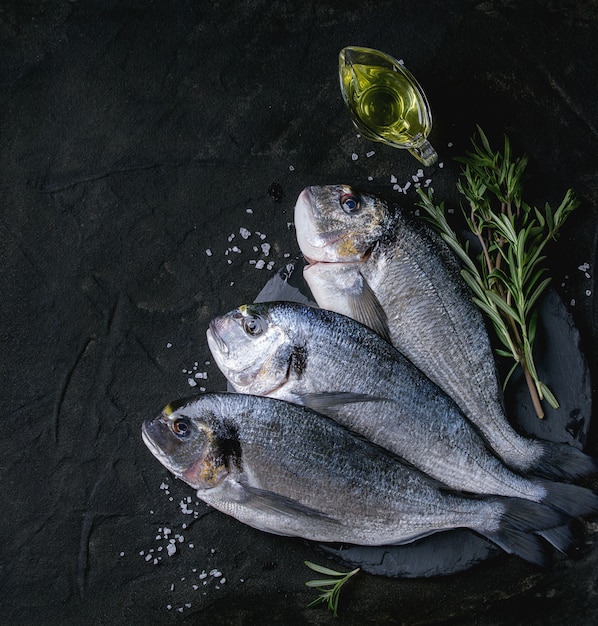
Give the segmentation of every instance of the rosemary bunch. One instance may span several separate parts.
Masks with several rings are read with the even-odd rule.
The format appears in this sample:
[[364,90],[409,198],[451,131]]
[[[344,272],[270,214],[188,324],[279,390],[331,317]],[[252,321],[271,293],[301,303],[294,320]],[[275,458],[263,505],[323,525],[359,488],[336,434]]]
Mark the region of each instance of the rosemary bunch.
[[522,201],[523,176],[528,157],[512,159],[509,141],[505,135],[503,152],[494,152],[482,130],[478,126],[479,142],[472,138],[473,151],[458,160],[464,166],[456,187],[466,200],[462,207],[463,214],[469,228],[477,239],[481,248],[481,254],[471,254],[468,242],[462,243],[446,220],[443,203],[435,205],[431,188],[427,193],[418,190],[421,206],[442,237],[457,254],[463,263],[462,276],[473,292],[473,300],[490,319],[503,348],[496,351],[503,356],[512,357],[515,362],[505,381],[505,386],[517,365],[522,367],[538,418],[545,417],[540,401],[545,399],[553,408],[558,408],[558,401],[548,387],[539,379],[532,350],[536,331],[537,317],[536,303],[550,281],[543,263],[545,259],[543,252],[546,245],[557,233],[578,203],[570,188],[555,212],[547,203],[543,211]]
[[314,571],[333,578],[320,579],[307,581],[305,585],[316,589],[323,593],[314,600],[308,604],[308,608],[322,602],[327,602],[328,607],[333,613],[334,617],[339,617],[337,612],[339,597],[341,589],[347,582],[351,578],[360,571],[360,567],[348,572],[339,572],[306,560],[305,565]]

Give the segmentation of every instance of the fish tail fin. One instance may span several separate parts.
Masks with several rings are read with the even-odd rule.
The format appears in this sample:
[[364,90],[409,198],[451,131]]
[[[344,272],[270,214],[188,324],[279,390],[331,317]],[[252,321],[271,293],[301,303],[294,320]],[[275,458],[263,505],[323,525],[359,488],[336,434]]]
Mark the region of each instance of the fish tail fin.
[[598,514],[598,496],[591,490],[587,488],[567,483],[562,483],[547,481],[542,481],[542,484],[546,490],[547,494],[543,499],[542,503],[560,511],[572,517],[580,517],[593,516]]
[[537,474],[548,478],[569,480],[571,479],[598,474],[598,461],[575,447],[565,443],[556,443],[543,441],[542,444],[543,453],[537,462],[529,469]]
[[540,530],[537,534],[550,543],[558,551],[565,555],[571,555],[577,546],[576,542],[571,531],[570,527],[567,525],[541,531]]
[[484,533],[486,537],[495,543],[508,553],[516,555],[525,560],[542,567],[548,563],[549,557],[546,542],[538,535],[548,530],[548,541],[552,543],[551,538],[555,541],[557,549],[565,548],[566,542],[563,535],[551,530],[567,525],[567,517],[561,513],[547,506],[530,501],[517,498],[507,498],[502,500],[505,509],[502,516],[498,530],[490,533]]

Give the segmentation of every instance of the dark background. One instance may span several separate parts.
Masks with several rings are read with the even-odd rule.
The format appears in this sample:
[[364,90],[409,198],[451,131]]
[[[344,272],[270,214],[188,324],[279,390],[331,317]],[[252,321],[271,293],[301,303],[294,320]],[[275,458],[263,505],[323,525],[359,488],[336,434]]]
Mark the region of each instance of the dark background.
[[[558,204],[567,187],[573,187],[582,203],[549,253],[554,284],[573,315],[594,380],[598,380],[595,279],[598,191],[597,1],[349,0],[342,2],[4,1],[0,3],[0,363],[1,471],[0,622],[9,624],[334,623],[325,607],[304,608],[316,595],[303,584],[313,576],[302,564],[304,559],[327,562],[308,542],[266,536],[196,502],[192,489],[170,477],[140,441],[140,422],[169,401],[201,390],[224,390],[225,382],[211,361],[204,334],[209,319],[253,298],[270,277],[298,252],[292,223],[295,198],[306,184],[345,182],[393,195],[406,205],[414,204],[413,184],[405,195],[393,191],[392,175],[402,187],[421,167],[409,154],[357,138],[339,93],[336,58],[343,45],[370,45],[403,60],[425,89],[435,115],[431,139],[443,165],[424,169],[439,199],[456,202],[457,157],[465,151],[478,123],[498,148],[506,132],[516,153],[530,155],[525,197],[531,202]],[[436,579],[400,580],[361,574],[341,596],[341,623],[592,624],[598,611],[596,526],[587,523],[581,556],[541,571],[513,557],[501,556],[462,574]],[[596,432],[590,431],[589,452],[597,454]],[[268,191],[274,181],[282,187],[283,199]],[[177,552],[166,552],[172,537]]]

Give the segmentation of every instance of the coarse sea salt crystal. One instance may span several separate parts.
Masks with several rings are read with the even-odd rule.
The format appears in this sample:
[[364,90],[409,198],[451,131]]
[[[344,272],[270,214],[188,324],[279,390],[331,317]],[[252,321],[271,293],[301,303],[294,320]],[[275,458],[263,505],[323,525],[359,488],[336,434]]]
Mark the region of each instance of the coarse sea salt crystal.
[[187,381],[189,386],[194,387],[198,384],[197,383],[193,378],[188,378]]
[[206,255],[208,256],[212,256],[212,252],[209,248],[205,250]]
[[271,246],[269,243],[264,243],[262,244],[261,245],[261,249],[264,255],[267,256],[268,256],[270,252]]
[[295,167],[293,165],[289,165],[289,171],[291,171],[291,172],[295,170]]
[[390,182],[393,183],[397,183],[398,181],[397,177],[395,175],[391,175],[390,178]]
[[353,161],[356,161],[358,159],[358,155],[356,153],[352,153],[351,157]]
[[171,348],[173,344],[170,342],[169,341],[166,345],[167,348]]
[[170,557],[176,553],[176,545],[174,544],[169,544],[167,547],[167,552]]
[[251,214],[253,214],[253,209],[249,208],[247,208],[246,211],[246,213]]
[[241,227],[239,231],[240,234],[243,239],[248,239],[251,234],[251,232],[247,229],[243,227]]
[[265,265],[265,261],[261,260],[256,261],[255,265],[256,269],[263,269]]
[[370,151],[366,153],[366,157],[370,158],[371,157],[375,154],[375,151],[371,150],[373,151]]
[[585,295],[587,296],[591,296],[592,292],[592,291],[588,289],[588,290],[585,291]]

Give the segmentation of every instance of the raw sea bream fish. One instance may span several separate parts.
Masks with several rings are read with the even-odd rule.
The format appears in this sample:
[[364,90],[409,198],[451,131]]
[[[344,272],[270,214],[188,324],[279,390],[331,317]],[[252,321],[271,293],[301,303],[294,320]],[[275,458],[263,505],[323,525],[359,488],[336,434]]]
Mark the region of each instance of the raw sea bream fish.
[[460,527],[471,529],[497,544],[506,551],[536,564],[543,564],[547,557],[546,544],[536,533],[545,531],[548,537],[563,521],[563,516],[549,507],[517,498],[477,497],[452,494],[439,487],[436,482],[402,463],[375,445],[353,434],[335,422],[304,407],[270,398],[230,393],[206,393],[190,400],[169,405],[155,416],[145,420],[142,427],[143,440],[155,457],[171,472],[197,490],[197,496],[209,505],[255,528],[279,535],[296,536],[319,542],[341,542],[363,545],[383,545],[407,543],[436,532]]
[[526,438],[515,431],[507,420],[492,350],[483,318],[461,276],[458,261],[443,240],[421,219],[383,200],[345,185],[306,187],[299,196],[295,208],[295,222],[298,243],[309,264],[304,270],[304,277],[312,292],[318,306],[347,315],[369,326],[386,338],[456,402],[498,455],[514,469],[554,478],[571,478],[596,473],[598,466],[593,459],[572,446]]
[[389,343],[365,326],[341,314],[296,303],[282,302],[244,305],[211,321],[207,333],[208,344],[217,365],[237,392],[273,397],[308,406],[331,417],[342,425],[395,454],[423,472],[455,490],[524,498],[549,505],[574,516],[598,512],[598,496],[579,486],[540,479],[531,479],[514,472],[489,451],[483,440],[455,403]]

